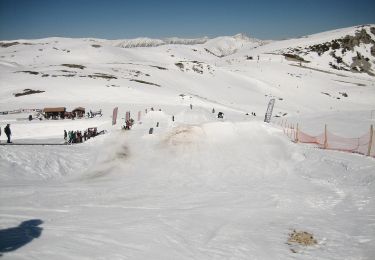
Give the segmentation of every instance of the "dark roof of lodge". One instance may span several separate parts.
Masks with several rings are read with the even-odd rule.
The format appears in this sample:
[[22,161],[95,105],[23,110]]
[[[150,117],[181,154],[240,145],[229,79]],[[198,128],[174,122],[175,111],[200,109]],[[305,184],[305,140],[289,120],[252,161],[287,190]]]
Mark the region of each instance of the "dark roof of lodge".
[[85,108],[81,107],[78,107],[73,110],[71,111],[73,112],[77,111],[81,111],[85,112]]
[[52,108],[45,108],[44,107],[43,112],[47,113],[46,112],[48,113],[49,112],[65,112],[66,110],[66,108],[64,107],[56,107]]

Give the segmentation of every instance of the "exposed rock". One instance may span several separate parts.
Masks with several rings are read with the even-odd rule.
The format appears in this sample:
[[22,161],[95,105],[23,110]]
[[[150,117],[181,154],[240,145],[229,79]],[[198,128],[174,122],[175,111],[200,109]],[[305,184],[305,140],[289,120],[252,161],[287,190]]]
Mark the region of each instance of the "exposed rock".
[[152,85],[156,86],[161,87],[161,85],[154,83],[141,80],[135,79],[130,79],[130,81],[133,81],[144,84]]
[[29,73],[27,74],[38,75],[39,73],[40,72],[32,71],[19,71],[17,72]]
[[22,93],[15,93],[14,96],[17,97],[27,95],[39,93],[42,93],[46,91],[36,90],[28,89],[24,89]]
[[[99,73],[96,73],[92,74],[87,76],[87,77],[97,79],[95,78],[101,78],[109,80],[113,79],[117,79],[118,78],[114,76],[109,74]],[[86,76],[80,76],[82,77],[86,77]]]
[[86,67],[82,65],[72,64],[61,64],[61,66],[63,66],[71,68],[77,68],[82,70],[86,68]]
[[286,53],[282,55],[288,60],[293,61],[303,62],[307,63],[310,61],[307,61],[301,57],[295,54]]
[[174,64],[182,70],[184,69],[184,64],[180,62]]

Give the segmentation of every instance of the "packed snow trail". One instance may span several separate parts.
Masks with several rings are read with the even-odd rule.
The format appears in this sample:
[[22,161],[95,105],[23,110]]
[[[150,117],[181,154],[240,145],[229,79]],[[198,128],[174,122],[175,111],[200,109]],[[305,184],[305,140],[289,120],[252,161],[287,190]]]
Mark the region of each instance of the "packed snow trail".
[[[280,130],[259,122],[220,122],[208,116],[200,119],[204,122],[193,125],[172,122],[170,116],[158,111],[150,113],[141,124],[136,126],[130,131],[117,131],[85,144],[48,150],[50,158],[58,159],[61,152],[66,152],[64,159],[69,165],[65,175],[48,178],[35,177],[33,181],[26,182],[22,178],[14,176],[12,180],[2,184],[0,213],[3,226],[14,226],[27,219],[41,219],[43,231],[40,237],[16,251],[4,254],[5,258],[72,259],[91,257],[111,259],[210,259],[214,258],[259,259],[291,258],[294,254],[286,243],[292,228],[311,231],[318,240],[318,245],[309,248],[294,246],[300,259],[345,259],[349,256],[365,259],[374,253],[371,244],[373,238],[372,227],[375,223],[372,211],[374,207],[374,164],[372,160],[364,157],[319,151],[290,143]],[[1,155],[6,167],[13,168],[12,175],[18,175],[27,164],[36,170],[39,163],[38,159],[22,166],[12,165],[8,158],[15,151],[3,150]],[[35,150],[26,148],[18,150],[18,157],[26,157]],[[153,135],[148,135],[148,128],[160,122]],[[60,173],[61,169],[51,168],[44,170],[40,168],[41,172]],[[194,112],[185,111],[187,118],[194,119]]]

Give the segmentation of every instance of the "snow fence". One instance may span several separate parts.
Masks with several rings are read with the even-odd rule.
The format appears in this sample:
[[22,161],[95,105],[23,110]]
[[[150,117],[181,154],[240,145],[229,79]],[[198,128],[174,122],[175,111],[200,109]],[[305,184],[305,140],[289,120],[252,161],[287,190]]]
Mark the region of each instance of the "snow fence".
[[293,142],[302,143],[316,144],[319,148],[324,149],[334,150],[347,152],[356,153],[368,156],[375,158],[375,137],[374,128],[371,124],[369,131],[363,135],[359,137],[355,138],[351,138],[343,137],[329,131],[326,124],[324,128],[324,132],[318,135],[311,135],[303,131],[299,128],[298,124],[293,124],[289,125],[281,123],[280,125],[283,129],[284,132]]

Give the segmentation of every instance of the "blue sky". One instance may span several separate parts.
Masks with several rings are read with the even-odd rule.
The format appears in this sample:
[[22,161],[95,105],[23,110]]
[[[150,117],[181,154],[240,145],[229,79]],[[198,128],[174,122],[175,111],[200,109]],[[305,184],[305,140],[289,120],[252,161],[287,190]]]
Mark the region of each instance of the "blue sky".
[[233,35],[240,32],[245,33],[250,36],[262,39],[280,39],[305,35],[333,29],[362,24],[375,23],[375,0],[363,0],[350,1],[342,0],[265,0],[261,1],[241,0],[153,0],[44,0],[0,0],[0,40],[31,39],[56,36],[63,37],[91,37],[111,39],[146,37],[159,38],[175,36],[189,38],[206,36],[211,37],[223,35]]

